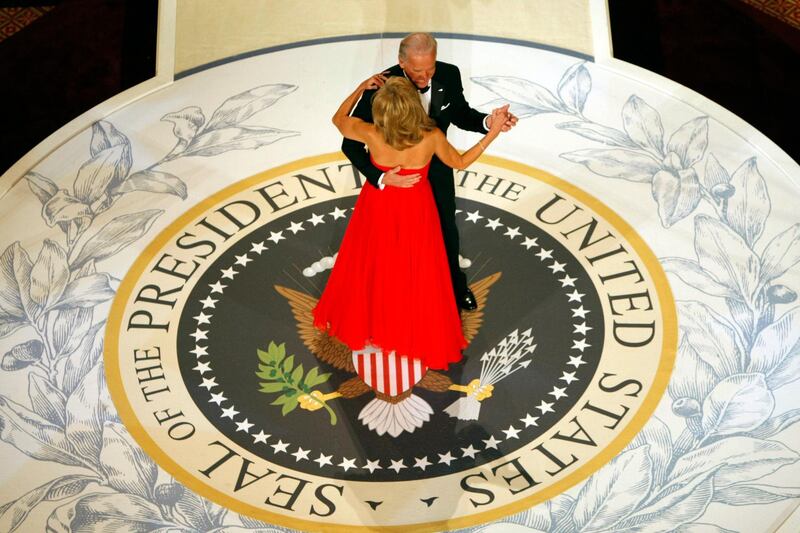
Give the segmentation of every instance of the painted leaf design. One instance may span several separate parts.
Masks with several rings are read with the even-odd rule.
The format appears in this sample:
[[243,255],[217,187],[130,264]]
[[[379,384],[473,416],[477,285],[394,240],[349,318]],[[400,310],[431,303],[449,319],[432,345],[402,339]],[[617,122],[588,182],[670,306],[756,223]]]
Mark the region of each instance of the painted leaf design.
[[122,194],[136,191],[140,191],[164,194],[171,194],[177,196],[182,199],[186,199],[187,195],[187,188],[185,183],[178,177],[165,172],[148,170],[144,170],[135,173],[130,176],[116,188],[111,192],[114,194]]
[[25,323],[24,318],[32,316],[36,309],[36,305],[30,297],[30,278],[32,263],[27,253],[18,241],[5,248],[6,249],[0,257],[0,337],[7,335]]
[[796,487],[778,487],[769,485],[747,484],[734,485],[718,490],[715,495],[714,500],[728,505],[744,506],[749,505],[762,505],[795,498],[800,498],[800,488]]
[[623,107],[622,112],[623,128],[630,138],[641,147],[650,148],[663,157],[664,153],[663,139],[664,131],[659,113],[642,99],[636,95],[632,95]]
[[[234,526],[226,526],[219,529],[215,529],[213,533],[286,533],[286,530],[268,525],[257,526],[256,528],[252,529],[248,527]],[[160,531],[157,533],[173,533],[172,529],[168,530]]]
[[255,114],[272,105],[278,100],[296,90],[297,86],[286,84],[272,84],[257,87],[228,98],[212,115],[206,127],[206,131],[231,127],[239,124]]
[[513,523],[506,520],[502,520],[475,528],[469,533],[547,533],[548,530],[526,525]]
[[762,255],[761,278],[761,282],[765,283],[779,277],[800,261],[800,224],[795,224],[773,238],[767,245]]
[[116,187],[129,173],[132,166],[132,154],[131,145],[129,139],[123,134],[111,123],[104,120],[96,121],[92,126],[92,137],[90,145],[90,153],[93,158],[104,150],[107,150],[114,147],[119,147],[123,150],[120,160],[116,166],[116,171],[114,175],[106,188],[106,190]]
[[756,158],[752,157],[745,162],[732,174],[731,183],[736,189],[734,195],[728,200],[727,220],[730,226],[752,247],[763,232],[764,226],[771,209],[771,204],[765,181],[758,170]]
[[182,533],[190,531],[165,520],[156,505],[136,495],[111,493],[113,494],[89,494],[60,507],[49,517],[47,525],[48,531],[61,532],[105,532],[150,533],[163,527],[174,533]]
[[158,472],[157,468],[154,462],[133,440],[122,425],[116,422],[106,421],[102,430],[102,447],[99,455],[100,467],[110,486],[119,491],[137,495],[151,500]]
[[668,426],[657,417],[652,417],[641,431],[636,436],[626,448],[631,450],[644,446],[648,446],[647,451],[652,466],[653,484],[654,487],[660,486],[664,482],[667,470],[672,458],[673,452],[672,438]]
[[722,316],[703,303],[695,301],[681,301],[677,303],[680,328],[700,358],[711,367],[716,375],[722,377],[740,372],[740,351],[737,345],[733,328]]
[[92,137],[90,143],[90,155],[94,157],[103,151],[116,146],[130,146],[130,140],[123,134],[111,123],[102,119],[92,124]]
[[[66,353],[71,353],[80,342],[91,326],[93,314],[93,308],[74,308],[50,312],[55,314],[52,331],[50,337],[55,353],[59,356]],[[96,272],[93,261],[88,261],[76,271],[71,272],[73,278],[83,277]]]
[[82,466],[82,462],[71,453],[64,429],[59,427],[26,408],[0,395],[0,438],[34,459],[45,461],[52,461],[71,466]]
[[543,86],[528,80],[512,77],[488,76],[484,77],[473,77],[472,81],[494,93],[509,102],[522,104],[538,113],[543,113],[563,111],[563,106],[553,93]]
[[83,202],[69,193],[68,191],[61,189],[48,200],[43,206],[42,215],[46,223],[51,227],[60,224],[75,221],[81,226],[86,225],[92,219],[93,215],[89,205]]
[[285,403],[283,403],[281,411],[282,415],[285,416],[290,412],[297,408],[299,403],[298,396],[294,396],[288,398]]
[[711,190],[715,185],[729,183],[731,179],[730,175],[728,173],[713,154],[709,154],[706,164],[704,173],[701,177],[701,182],[706,189]]
[[713,477],[716,490],[735,484],[756,480],[773,472],[786,465],[795,463],[800,459],[800,455],[780,442],[741,436],[733,436],[719,440],[688,453],[678,458],[672,471],[669,484],[672,488],[682,486],[697,476],[722,465]]
[[57,301],[61,296],[67,284],[70,275],[66,251],[58,244],[48,239],[45,239],[38,257],[31,270],[30,289],[30,296],[38,305],[47,308]]
[[26,325],[28,323],[26,321],[20,318],[11,316],[4,315],[0,315],[0,338],[6,337],[20,328]]
[[51,339],[53,343],[54,351],[59,355],[70,353],[74,350],[83,338],[90,328],[93,314],[93,308],[72,308],[53,312],[57,314],[54,323],[53,332]]
[[58,187],[52,180],[36,172],[28,171],[24,177],[27,181],[30,189],[43,205],[53,196],[58,192]]
[[228,151],[237,150],[256,149],[273,143],[282,139],[298,135],[298,132],[288,131],[271,128],[237,127],[228,127],[204,132],[193,139],[184,152],[183,156],[215,156]]
[[695,522],[688,524],[684,524],[674,530],[674,533],[737,533],[737,532],[723,528],[713,524]]
[[66,287],[60,299],[51,309],[87,308],[91,308],[112,298],[115,293],[110,284],[110,276],[105,273],[97,273],[77,278],[69,283]]
[[796,307],[786,313],[779,319],[762,329],[757,336],[751,349],[749,371],[754,372],[760,372],[766,375],[766,383],[773,389],[778,388],[800,378],[800,307]]
[[664,227],[668,228],[692,213],[697,206],[701,199],[700,186],[694,169],[685,169],[675,172],[668,170],[660,170],[653,176],[652,185],[652,194],[657,203],[659,216]]
[[194,106],[189,106],[179,111],[166,114],[160,120],[173,123],[173,133],[178,140],[180,146],[186,146],[194,137],[199,129],[205,122],[205,117],[201,108]]
[[688,336],[684,335],[679,345],[674,370],[668,386],[668,391],[672,399],[691,398],[701,403],[712,389],[716,381],[716,377],[713,368],[701,358],[696,350],[689,340]]
[[72,262],[73,268],[77,268],[90,259],[96,262],[116,254],[140,238],[149,230],[156,218],[162,214],[162,210],[154,209],[118,216],[107,223],[96,233],[87,240]]
[[208,516],[211,522],[214,527],[220,527],[230,513],[227,509],[209,500],[202,499]]
[[758,258],[742,237],[721,222],[705,215],[697,215],[695,219],[695,249],[701,267],[712,274],[715,278],[725,285],[737,291],[743,300],[748,301],[752,298],[759,283],[760,273],[760,262]]
[[714,469],[701,475],[697,476],[690,482],[673,492],[666,494],[616,525],[619,530],[624,530],[631,533],[665,533],[673,531],[677,526],[691,522],[702,516],[712,499],[714,491],[713,479]]
[[125,146],[113,146],[101,151],[81,166],[75,179],[74,190],[76,198],[86,204],[91,204],[105,194],[110,187],[124,179],[126,165],[124,158]]
[[693,165],[701,159],[705,153],[708,143],[708,117],[698,117],[687,122],[677,129],[670,138],[667,148],[667,152],[673,152],[678,154],[683,168],[688,168]]
[[502,98],[495,99],[480,105],[477,109],[486,113],[491,113],[492,110],[506,105],[510,105],[508,111],[520,119],[536,115],[541,113],[541,110],[516,102],[512,102]]
[[612,146],[627,148],[635,148],[638,146],[630,140],[627,135],[615,129],[595,123],[575,121],[577,122],[565,122],[557,124],[556,127],[576,134],[588,139]]
[[725,303],[728,309],[730,318],[733,324],[739,327],[740,338],[749,339],[753,337],[755,324],[754,321],[754,314],[752,309],[740,299],[736,298],[726,298]]
[[775,400],[762,374],[758,373],[732,375],[719,382],[703,402],[702,428],[706,435],[725,435],[753,430],[770,417],[775,405]]
[[45,349],[44,344],[38,339],[34,338],[24,342],[18,343],[12,346],[10,350],[5,353],[0,361],[0,368],[7,371],[16,371],[27,367],[41,360]]
[[[154,529],[147,529],[148,533],[197,533],[197,529],[174,525],[162,527]],[[230,530],[230,528],[224,528],[220,529],[215,529],[213,533],[223,533]],[[239,528],[242,533],[248,530]],[[240,526],[232,526],[234,529]],[[282,530],[276,533],[283,533]],[[140,524],[136,524],[137,529]],[[262,533],[260,530],[256,533]],[[139,529],[134,530],[139,532]],[[273,533],[271,532],[263,532],[266,533]],[[69,533],[68,531],[63,533]]]
[[547,501],[504,519],[504,524],[511,524],[523,526],[536,531],[548,532],[552,530],[554,524],[550,501]]
[[66,399],[62,391],[51,384],[48,380],[37,374],[31,373],[29,376],[29,384],[28,391],[32,409],[36,413],[55,425],[63,428],[66,422],[65,417]]
[[676,257],[660,258],[661,265],[666,272],[673,274],[685,283],[706,294],[713,296],[730,298],[736,296],[736,293],[713,277],[710,273],[703,269],[698,262],[688,259]]
[[175,507],[194,529],[198,531],[208,531],[214,528],[214,524],[210,520],[204,501],[196,494],[189,490],[185,490],[180,499],[176,502]]
[[650,492],[652,485],[652,466],[647,446],[640,447],[623,453],[614,458],[610,463],[587,480],[576,499],[573,515],[576,530],[584,532],[603,530],[615,524],[632,511]]
[[42,502],[51,501],[59,501],[80,494],[91,482],[100,482],[99,478],[80,475],[70,475],[56,478],[28,492],[13,502],[0,514],[0,531],[11,533],[19,528],[32,510]]
[[268,531],[273,527],[269,524],[258,520],[245,515],[239,515],[239,519],[246,528],[259,530],[263,529]]
[[74,391],[83,379],[101,358],[104,344],[104,334],[105,320],[90,327],[76,348],[66,356],[59,361],[60,388],[68,395]]
[[106,385],[102,362],[98,362],[83,379],[67,400],[66,409],[66,435],[72,448],[80,455],[91,463],[96,465],[103,444],[102,433],[105,422],[116,420],[116,412],[112,404]]
[[756,429],[748,433],[748,436],[759,439],[767,439],[772,437],[796,423],[800,420],[800,408],[796,408],[769,419]]
[[575,499],[567,494],[563,493],[548,501],[551,514],[554,524],[554,531],[574,531],[574,523],[572,519],[572,512],[574,508]]
[[661,164],[651,156],[636,151],[621,149],[585,149],[561,154],[562,158],[572,162],[582,164],[595,173],[605,177],[623,179],[636,182],[650,182],[655,174],[661,169]]
[[560,98],[565,103],[567,107],[578,112],[582,112],[588,95],[591,90],[592,82],[591,76],[585,64],[583,62],[573,65],[565,71],[558,85],[557,91]]

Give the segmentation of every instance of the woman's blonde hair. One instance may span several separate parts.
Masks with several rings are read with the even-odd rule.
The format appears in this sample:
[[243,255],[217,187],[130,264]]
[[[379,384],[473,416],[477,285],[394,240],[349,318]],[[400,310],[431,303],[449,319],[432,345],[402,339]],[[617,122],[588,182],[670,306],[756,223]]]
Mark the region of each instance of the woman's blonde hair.
[[419,143],[423,137],[423,132],[431,131],[436,127],[435,123],[426,113],[422,106],[418,91],[408,79],[401,77],[391,77],[386,82],[374,95],[372,99],[372,109],[373,121],[386,143],[396,150],[403,150]]

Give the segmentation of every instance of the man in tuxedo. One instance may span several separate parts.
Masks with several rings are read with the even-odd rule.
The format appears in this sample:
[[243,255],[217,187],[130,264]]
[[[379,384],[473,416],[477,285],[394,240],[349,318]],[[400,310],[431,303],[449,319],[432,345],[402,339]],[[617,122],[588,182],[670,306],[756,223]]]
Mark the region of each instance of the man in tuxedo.
[[[459,69],[454,65],[436,61],[437,43],[433,36],[427,33],[413,33],[404,38],[399,47],[398,64],[388,69],[378,78],[382,80],[390,76],[405,76],[418,88],[423,106],[442,132],[446,134],[451,123],[464,130],[482,133],[486,133],[491,125],[491,116],[471,108],[465,99]],[[455,193],[453,169],[447,166],[434,156],[429,169],[429,177],[437,207],[455,295],[458,306],[465,311],[477,309],[477,303],[459,266],[459,239],[455,217]],[[389,186],[412,187],[420,178],[419,174],[401,176],[397,174],[401,167],[384,172],[372,165],[364,143],[344,138],[341,150],[372,186],[382,189]],[[371,99],[376,90],[365,92],[351,115],[372,123]],[[506,131],[515,125],[518,119],[512,115],[502,129]]]

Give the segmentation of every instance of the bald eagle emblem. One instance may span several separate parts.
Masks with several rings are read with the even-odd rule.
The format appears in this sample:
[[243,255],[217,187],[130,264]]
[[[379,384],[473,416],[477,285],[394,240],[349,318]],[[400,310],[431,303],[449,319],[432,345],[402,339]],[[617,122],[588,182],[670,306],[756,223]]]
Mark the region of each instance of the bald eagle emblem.
[[[318,298],[277,284],[275,290],[287,300],[296,321],[298,333],[305,345],[315,357],[339,370],[353,374],[351,378],[341,384],[336,391],[326,394],[319,390],[311,390],[296,395],[296,401],[302,409],[314,411],[324,408],[331,413],[333,424],[336,418],[327,403],[339,398],[351,399],[372,391],[376,397],[360,411],[359,419],[366,427],[380,435],[387,434],[394,438],[405,432],[411,433],[429,421],[434,412],[430,404],[413,392],[416,387],[435,392],[455,391],[464,393],[469,400],[467,409],[458,409],[454,403],[447,410],[450,415],[468,419],[478,418],[474,406],[492,395],[493,385],[478,378],[465,385],[456,384],[445,374],[428,368],[418,359],[412,359],[394,352],[385,353],[379,349],[368,346],[355,352],[337,339],[314,327],[312,313]],[[462,313],[462,327],[464,336],[468,343],[476,336],[483,322],[484,311],[491,286],[502,276],[499,271],[470,285],[479,306],[475,311]]]

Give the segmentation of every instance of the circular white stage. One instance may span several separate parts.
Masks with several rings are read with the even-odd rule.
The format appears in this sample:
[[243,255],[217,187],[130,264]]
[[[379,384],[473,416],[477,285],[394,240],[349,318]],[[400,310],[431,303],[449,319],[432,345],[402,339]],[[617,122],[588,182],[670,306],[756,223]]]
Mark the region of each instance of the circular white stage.
[[[455,174],[466,275],[484,291],[464,365],[446,376],[455,385],[486,376],[482,359],[503,351],[508,375],[470,421],[445,410],[462,392],[416,392],[432,409],[424,425],[381,432],[358,416],[371,397],[331,399],[319,412],[294,407],[306,384],[328,394],[350,377],[318,355],[303,334],[303,305],[317,298],[362,182],[338,151],[341,141],[329,117],[357,82],[395,62],[396,40],[352,39],[284,47],[196,72],[105,117],[52,152],[0,199],[3,227],[0,285],[0,390],[0,451],[3,461],[1,530],[52,530],[221,531],[270,530],[260,522],[314,530],[392,527],[405,531],[470,527],[477,531],[775,531],[792,511],[800,494],[798,379],[800,375],[800,222],[795,207],[800,167],[746,123],[693,92],[634,67],[516,43],[460,38],[440,39],[439,59],[460,66],[468,102],[483,111],[509,102],[521,122],[495,142],[473,169]],[[295,373],[294,389],[264,385],[263,365]],[[475,143],[475,134],[451,130],[450,141],[462,149]]]

